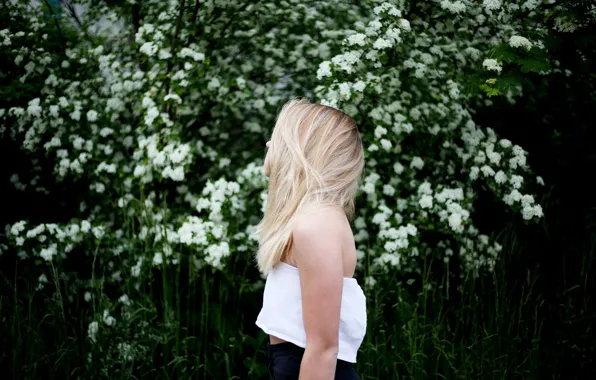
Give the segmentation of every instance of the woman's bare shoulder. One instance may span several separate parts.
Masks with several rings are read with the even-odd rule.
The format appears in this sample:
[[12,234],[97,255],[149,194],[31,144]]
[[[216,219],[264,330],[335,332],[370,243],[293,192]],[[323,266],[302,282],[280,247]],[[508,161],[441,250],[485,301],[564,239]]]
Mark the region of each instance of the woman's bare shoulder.
[[317,235],[323,233],[341,232],[345,228],[347,219],[344,212],[340,208],[332,206],[318,206],[308,208],[297,214],[292,228],[293,232],[303,233],[308,235],[311,234]]
[[298,215],[292,228],[292,247],[291,260],[297,267],[310,272],[317,272],[325,268],[329,269],[331,274],[333,270],[328,268],[342,268],[343,256],[343,240],[345,226],[341,222],[341,213],[337,210],[330,207],[321,207],[314,210],[309,210]]

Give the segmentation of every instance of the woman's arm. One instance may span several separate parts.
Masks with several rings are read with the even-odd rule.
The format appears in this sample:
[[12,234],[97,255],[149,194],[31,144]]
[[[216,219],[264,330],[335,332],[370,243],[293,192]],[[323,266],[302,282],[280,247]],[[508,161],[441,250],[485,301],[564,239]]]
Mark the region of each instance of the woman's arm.
[[342,225],[341,220],[336,211],[326,211],[310,215],[295,227],[293,231],[293,240],[294,246],[293,257],[299,269],[301,288],[304,326],[306,333],[306,347],[300,369],[300,380],[331,380],[335,377],[338,349],[340,312],[343,282],[343,259],[341,247]]

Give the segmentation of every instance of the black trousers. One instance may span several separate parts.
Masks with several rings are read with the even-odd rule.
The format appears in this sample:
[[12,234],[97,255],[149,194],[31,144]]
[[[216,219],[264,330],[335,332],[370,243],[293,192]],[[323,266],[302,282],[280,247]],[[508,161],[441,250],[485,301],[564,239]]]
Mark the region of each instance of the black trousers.
[[[272,380],[298,380],[302,357],[304,353],[304,349],[288,342],[276,344],[267,344],[267,350],[269,375]],[[361,380],[355,370],[352,363],[337,359],[335,380]]]

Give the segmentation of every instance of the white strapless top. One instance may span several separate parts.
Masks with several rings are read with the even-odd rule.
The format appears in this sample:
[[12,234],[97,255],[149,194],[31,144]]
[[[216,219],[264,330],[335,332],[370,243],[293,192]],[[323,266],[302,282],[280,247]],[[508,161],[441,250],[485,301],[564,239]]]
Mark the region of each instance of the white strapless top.
[[[268,274],[264,290],[263,305],[255,324],[267,333],[306,349],[306,335],[303,323],[301,290],[298,268],[280,261]],[[345,277],[343,283],[339,330],[339,347],[338,358],[345,361],[355,363],[358,350],[365,336],[367,320],[366,307],[366,298],[356,279]]]

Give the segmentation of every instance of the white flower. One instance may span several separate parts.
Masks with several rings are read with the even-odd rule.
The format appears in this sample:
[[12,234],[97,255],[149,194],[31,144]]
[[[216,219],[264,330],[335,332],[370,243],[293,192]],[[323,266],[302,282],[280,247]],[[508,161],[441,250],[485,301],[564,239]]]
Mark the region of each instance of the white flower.
[[480,170],[484,175],[486,177],[491,177],[495,175],[495,171],[489,166],[487,165],[483,165],[480,169]]
[[105,230],[103,226],[97,226],[92,228],[92,232],[95,237],[95,238],[100,239],[104,236],[105,232]]
[[520,201],[522,197],[521,193],[516,189],[515,189],[509,194],[505,195],[503,199],[505,203],[511,206],[512,205],[516,202]]
[[135,168],[133,174],[135,177],[139,177],[144,175],[147,169],[147,167],[139,164]]
[[380,264],[390,264],[391,266],[398,267],[400,263],[400,256],[396,253],[383,253],[381,256],[376,259]]
[[414,156],[411,161],[410,166],[411,168],[415,168],[421,170],[424,166],[424,162],[420,157],[416,156]]
[[89,122],[93,122],[97,120],[98,114],[95,110],[89,110],[87,113],[87,119]]
[[264,100],[262,99],[257,99],[255,100],[254,100],[253,104],[256,109],[262,110],[265,106],[266,104]]
[[221,260],[226,257],[230,255],[229,247],[227,242],[223,242],[218,244],[213,244],[208,247],[206,253],[205,261],[209,264],[216,268],[222,268]]
[[512,144],[510,140],[505,139],[501,139],[499,142],[500,146],[504,148],[508,148],[512,146]]
[[[533,218],[536,214],[535,213],[535,208],[532,206],[524,206],[522,210],[522,215],[525,220],[529,220]],[[541,212],[541,207],[540,210]]]
[[448,0],[443,0],[440,4],[442,8],[447,10],[452,13],[457,14],[464,11],[467,7],[462,2],[458,0],[459,1],[452,2]]
[[41,113],[42,109],[40,105],[40,98],[36,98],[28,102],[28,105],[27,112],[30,116],[37,117],[41,115]]
[[99,328],[98,326],[99,326],[97,321],[94,321],[90,323],[88,327],[88,336],[94,344],[97,340],[96,339]]
[[490,71],[495,71],[500,73],[502,71],[502,67],[500,63],[497,60],[493,59],[485,59],[483,62],[483,67]]
[[106,127],[103,128],[99,131],[101,132],[99,132],[102,137],[106,137],[113,133],[114,131],[113,129]]
[[351,45],[355,45],[364,46],[365,44],[366,35],[361,33],[356,33],[358,34],[354,34],[348,37],[348,43]]
[[518,189],[521,188],[521,184],[523,183],[523,177],[518,175],[512,175],[510,181],[511,184],[514,189]]
[[172,57],[171,52],[165,49],[160,49],[158,54],[158,58],[162,60],[168,59]]
[[57,253],[57,248],[56,244],[53,244],[49,247],[45,248],[41,250],[40,255],[44,260],[48,261],[52,261],[53,255],[54,257]]
[[163,263],[163,259],[162,254],[161,252],[157,252],[154,254],[153,261],[153,265],[156,266],[160,265]]
[[492,151],[491,151],[486,154],[490,162],[494,164],[499,164],[500,160],[501,160],[501,156],[499,153]]
[[542,3],[542,0],[528,0],[522,5],[522,9],[533,10],[540,4]]
[[433,197],[430,195],[423,195],[419,201],[419,204],[421,208],[432,208],[433,206]]
[[92,294],[88,291],[84,293],[84,299],[86,302],[90,302],[92,299]]
[[382,27],[382,23],[377,19],[370,21],[367,26],[365,32],[368,36],[373,36],[377,34],[379,29]]
[[427,195],[431,195],[433,192],[430,182],[426,181],[421,184],[420,185],[417,190],[417,193],[421,195],[425,194]]
[[239,76],[236,80],[237,85],[240,89],[244,89],[246,86],[246,80],[244,78],[240,77]]
[[329,61],[324,61],[319,64],[319,67],[317,71],[317,79],[320,80],[325,77],[329,77],[332,75],[331,70],[331,66],[330,68],[331,62]]
[[190,146],[187,144],[180,144],[170,155],[170,159],[172,163],[177,164],[178,164],[184,161],[190,151]]
[[388,28],[385,34],[391,43],[396,44],[394,43],[399,43],[402,41],[401,36],[401,30],[396,28]]
[[155,102],[150,98],[146,96],[144,96],[141,103],[142,107],[146,109],[155,105]]
[[507,175],[501,170],[499,170],[495,175],[495,181],[497,184],[501,184],[506,182],[507,180]]
[[383,194],[390,196],[394,196],[395,192],[395,188],[391,185],[389,184],[385,184],[383,187]]
[[125,305],[130,306],[131,303],[127,294],[123,294],[119,299],[119,301]]
[[182,48],[178,55],[180,58],[191,57],[193,60],[198,61],[204,61],[205,57],[206,56],[202,53],[197,52],[189,48],[184,47],[186,48]]
[[145,42],[140,48],[140,52],[145,54],[148,56],[153,56],[158,50],[158,46],[152,42]]
[[535,205],[534,208],[534,216],[538,217],[539,218],[543,216],[544,215],[543,212],[542,207],[539,205]]
[[169,166],[167,166],[162,172],[162,176],[166,178],[170,178],[175,181],[183,181],[185,177],[184,168],[180,166],[177,167],[173,169]]
[[377,281],[372,276],[369,276],[365,277],[365,287],[369,288],[370,289],[374,287]]
[[449,216],[448,221],[449,225],[454,231],[458,232],[461,228],[462,216],[458,213],[453,213]]
[[108,326],[113,326],[116,322],[115,318],[110,315],[109,310],[105,309],[104,308],[103,317],[103,322]]
[[387,129],[381,126],[377,126],[375,129],[374,134],[376,138],[380,138],[386,134],[387,133]]
[[406,31],[410,31],[411,29],[410,23],[409,21],[405,19],[401,19],[399,22],[399,27],[404,30]]
[[207,86],[208,89],[210,90],[214,90],[220,87],[221,85],[221,83],[217,77],[212,77]]
[[354,84],[353,87],[354,90],[362,93],[366,86],[365,82],[364,82],[361,80],[360,80]]
[[403,165],[401,163],[397,162],[396,162],[393,167],[393,168],[397,175],[402,174],[405,169]]
[[339,92],[341,96],[345,99],[349,99],[351,92],[350,87],[348,83],[342,83],[340,84],[339,85]]
[[105,186],[103,183],[99,182],[98,182],[90,185],[90,188],[96,191],[96,192],[101,194],[102,193],[105,191]]
[[484,0],[483,3],[484,7],[488,10],[496,10],[500,8],[501,8],[501,0]]
[[146,115],[145,116],[145,121],[146,125],[151,126],[152,126],[153,122],[160,114],[160,113],[156,107],[154,106],[153,106],[149,108]]
[[143,257],[140,257],[137,262],[131,269],[131,275],[134,277],[139,277],[141,268],[143,261]]
[[90,231],[91,225],[87,220],[85,220],[81,222],[81,231],[84,233],[86,233]]
[[389,48],[392,46],[391,42],[387,40],[382,38],[378,38],[373,44],[373,47],[378,50],[383,50],[381,49]]
[[532,44],[527,38],[515,35],[510,37],[509,41],[509,45],[512,47],[517,48],[521,47],[528,51],[532,48]]
[[545,183],[542,177],[541,176],[537,176],[536,178],[536,182],[540,185],[544,186],[545,184]]
[[124,342],[119,342],[121,343],[118,343],[117,347],[119,351],[120,359],[124,361],[130,361],[134,360],[135,355],[135,351],[132,345]]
[[169,93],[164,97],[164,101],[166,101],[166,102],[171,99],[172,99],[177,102],[175,103],[181,104],[182,102],[182,100],[179,95],[178,95],[174,93]]
[[365,193],[370,194],[374,194],[375,190],[374,184],[369,182],[370,183],[365,183],[361,188],[361,190]]
[[380,141],[382,148],[386,151],[388,151],[392,148],[392,144],[389,140],[385,139],[381,139]]
[[533,196],[529,195],[530,194],[526,194],[521,197],[521,201],[522,207],[526,207],[534,204],[534,200]]
[[390,15],[395,15],[399,17],[401,14],[401,12],[395,8],[396,7],[388,2],[383,2],[381,5],[373,8],[374,13],[378,15],[383,12],[388,10]]
[[20,232],[22,232],[25,228],[25,221],[20,221],[11,226],[11,234],[14,236],[18,236]]

